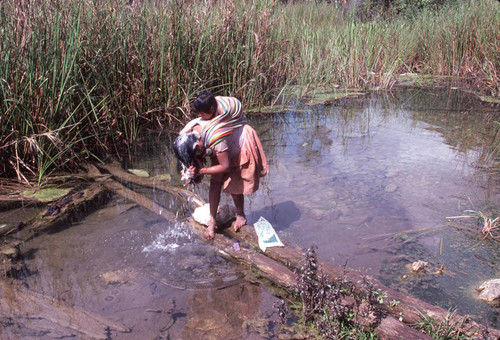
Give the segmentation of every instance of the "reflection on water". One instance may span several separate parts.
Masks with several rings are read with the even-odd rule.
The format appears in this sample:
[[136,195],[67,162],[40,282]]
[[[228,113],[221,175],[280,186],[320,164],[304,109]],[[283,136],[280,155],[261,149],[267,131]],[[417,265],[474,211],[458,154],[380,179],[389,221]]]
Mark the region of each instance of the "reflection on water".
[[[351,99],[326,107],[316,107],[309,110],[251,121],[261,136],[272,168],[263,185],[264,189],[256,193],[250,201],[249,224],[264,215],[279,232],[281,238],[304,247],[317,245],[319,257],[342,265],[347,261],[350,267],[358,268],[401,290],[405,290],[447,308],[457,307],[479,319],[488,318],[491,323],[498,326],[498,312],[474,299],[474,288],[481,280],[498,277],[498,243],[480,242],[477,235],[450,227],[440,228],[449,224],[444,217],[460,215],[467,209],[482,210],[500,203],[498,179],[477,172],[477,163],[488,159],[488,149],[492,144],[494,125],[490,120],[495,110],[457,91],[417,91],[373,94],[361,99]],[[401,276],[409,273],[405,265],[420,259],[431,263],[434,272],[443,265],[447,269],[443,275],[429,275],[402,281]],[[420,229],[427,231],[411,233],[403,231]]]
[[[259,286],[246,284],[238,284],[227,288],[210,291],[200,290],[195,293],[190,299],[187,313],[188,319],[182,335],[186,339],[237,339],[241,338],[241,330],[252,329],[255,324],[248,322],[256,317],[259,310],[259,304],[262,299],[261,294],[261,289]],[[255,330],[262,335],[272,336],[273,334],[269,332],[269,321],[262,317],[260,327]]]

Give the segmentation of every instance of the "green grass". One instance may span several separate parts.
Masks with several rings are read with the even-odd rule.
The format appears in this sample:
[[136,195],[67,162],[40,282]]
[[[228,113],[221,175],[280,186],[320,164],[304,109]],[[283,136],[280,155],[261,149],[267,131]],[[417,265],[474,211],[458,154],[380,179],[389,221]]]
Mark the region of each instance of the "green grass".
[[168,128],[190,117],[189,103],[200,90],[209,89],[215,92],[239,97],[247,106],[269,104],[289,88],[300,89],[298,96],[317,86],[328,88],[387,88],[393,86],[398,74],[408,72],[455,76],[472,79],[472,85],[488,96],[500,97],[500,2],[491,0],[467,1],[458,6],[444,7],[439,11],[423,10],[410,17],[393,17],[389,19],[361,20],[358,15],[326,3],[298,2],[286,4],[269,0],[224,0],[215,2],[177,1],[134,1],[132,6],[121,0],[29,1],[3,0],[0,4],[0,176],[36,177],[40,183],[51,170],[74,168],[82,161],[102,159],[109,155],[128,157],[128,151],[145,127]]
[[426,334],[437,340],[444,340],[467,339],[474,339],[470,336],[467,336],[465,330],[465,326],[467,322],[467,317],[461,317],[457,316],[455,311],[449,311],[442,322],[438,322],[430,317],[419,312],[421,317],[421,321],[414,326]]

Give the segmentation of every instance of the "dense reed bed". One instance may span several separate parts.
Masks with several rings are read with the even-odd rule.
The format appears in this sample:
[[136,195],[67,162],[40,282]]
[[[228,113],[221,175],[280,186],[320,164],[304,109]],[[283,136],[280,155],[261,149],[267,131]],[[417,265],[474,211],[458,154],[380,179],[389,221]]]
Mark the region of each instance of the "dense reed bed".
[[412,17],[395,17],[391,19],[364,21],[358,19],[355,12],[340,14],[338,10],[327,4],[312,6],[306,2],[284,8],[284,16],[290,24],[280,26],[283,35],[289,39],[297,57],[292,69],[294,78],[307,84],[322,82],[326,84],[337,84],[341,86],[365,87],[380,86],[384,88],[391,86],[398,74],[408,72],[468,78],[472,81],[475,88],[493,96],[500,96],[500,3],[491,1],[482,1],[466,2],[462,4],[443,8],[439,11],[431,10],[423,10]]
[[190,116],[189,103],[197,92],[206,89],[239,97],[248,105],[259,105],[272,100],[283,90],[295,85],[299,88],[319,86],[336,87],[391,87],[399,73],[412,72],[463,77],[471,80],[471,85],[489,95],[500,96],[500,2],[491,0],[473,1],[435,11],[423,11],[412,18],[363,21],[356,14],[327,3],[307,2],[283,3],[269,0],[173,1],[161,0],[151,1],[89,0],[61,1],[3,0],[0,5],[0,176],[35,177],[40,183],[51,170],[75,168],[82,160],[97,160],[113,153],[127,158],[127,152],[141,131],[150,126],[166,128]]

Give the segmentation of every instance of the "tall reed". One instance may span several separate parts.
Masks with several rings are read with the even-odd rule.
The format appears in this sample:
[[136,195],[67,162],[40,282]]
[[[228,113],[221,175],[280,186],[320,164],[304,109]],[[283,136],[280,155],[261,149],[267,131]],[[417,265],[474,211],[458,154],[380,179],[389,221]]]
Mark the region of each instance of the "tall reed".
[[327,3],[311,2],[293,2],[286,4],[274,0],[166,1],[137,1],[103,0],[47,1],[3,0],[0,4],[0,175],[35,176],[40,182],[52,169],[73,168],[86,159],[102,159],[111,153],[127,158],[127,152],[143,129],[153,126],[167,127],[190,116],[189,102],[202,88],[239,97],[248,105],[262,105],[289,85],[339,87],[391,87],[400,72],[413,72],[474,78],[474,85],[491,95],[500,96],[500,3],[492,0],[470,1],[438,11],[425,11],[411,18],[386,20],[362,21],[357,16]]
[[248,102],[261,102],[265,94],[286,81],[286,63],[280,62],[282,45],[272,39],[271,26],[277,21],[272,3],[264,1],[244,7],[232,1],[201,5],[194,2],[134,2],[132,6],[123,1],[93,0],[36,2],[8,0],[0,3],[0,38],[2,46],[0,57],[1,124],[0,155],[2,175],[16,174],[21,179],[28,173],[38,177],[40,182],[47,170],[78,164],[83,159],[104,157],[110,153],[124,156],[138,135],[140,128],[155,123],[160,125],[182,119],[189,114],[189,103],[195,93],[207,88],[237,96]]
[[296,71],[292,75],[307,84],[315,84],[322,82],[329,84],[335,83],[344,86],[375,86],[390,87],[399,73],[409,72],[466,77],[474,79],[476,87],[493,96],[500,96],[500,3],[493,1],[467,1],[462,4],[443,8],[441,11],[425,10],[410,18],[396,18],[381,21],[377,20],[366,22],[358,19],[355,12],[347,14],[326,3],[314,5],[304,3],[287,6],[284,14],[292,23],[282,27],[285,32],[281,34],[290,38],[293,49],[292,53],[297,56],[294,70],[301,70],[301,78]]

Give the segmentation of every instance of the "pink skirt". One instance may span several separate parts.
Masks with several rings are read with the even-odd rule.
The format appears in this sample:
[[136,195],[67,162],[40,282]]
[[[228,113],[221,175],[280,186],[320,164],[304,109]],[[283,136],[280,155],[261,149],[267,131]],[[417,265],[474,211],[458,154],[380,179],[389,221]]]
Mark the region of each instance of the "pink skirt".
[[242,148],[239,155],[236,159],[231,161],[231,166],[229,172],[224,177],[223,192],[230,194],[250,194],[255,192],[259,187],[259,179],[269,172],[267,160],[259,138],[255,130],[250,125],[246,124],[244,127],[244,140]]

